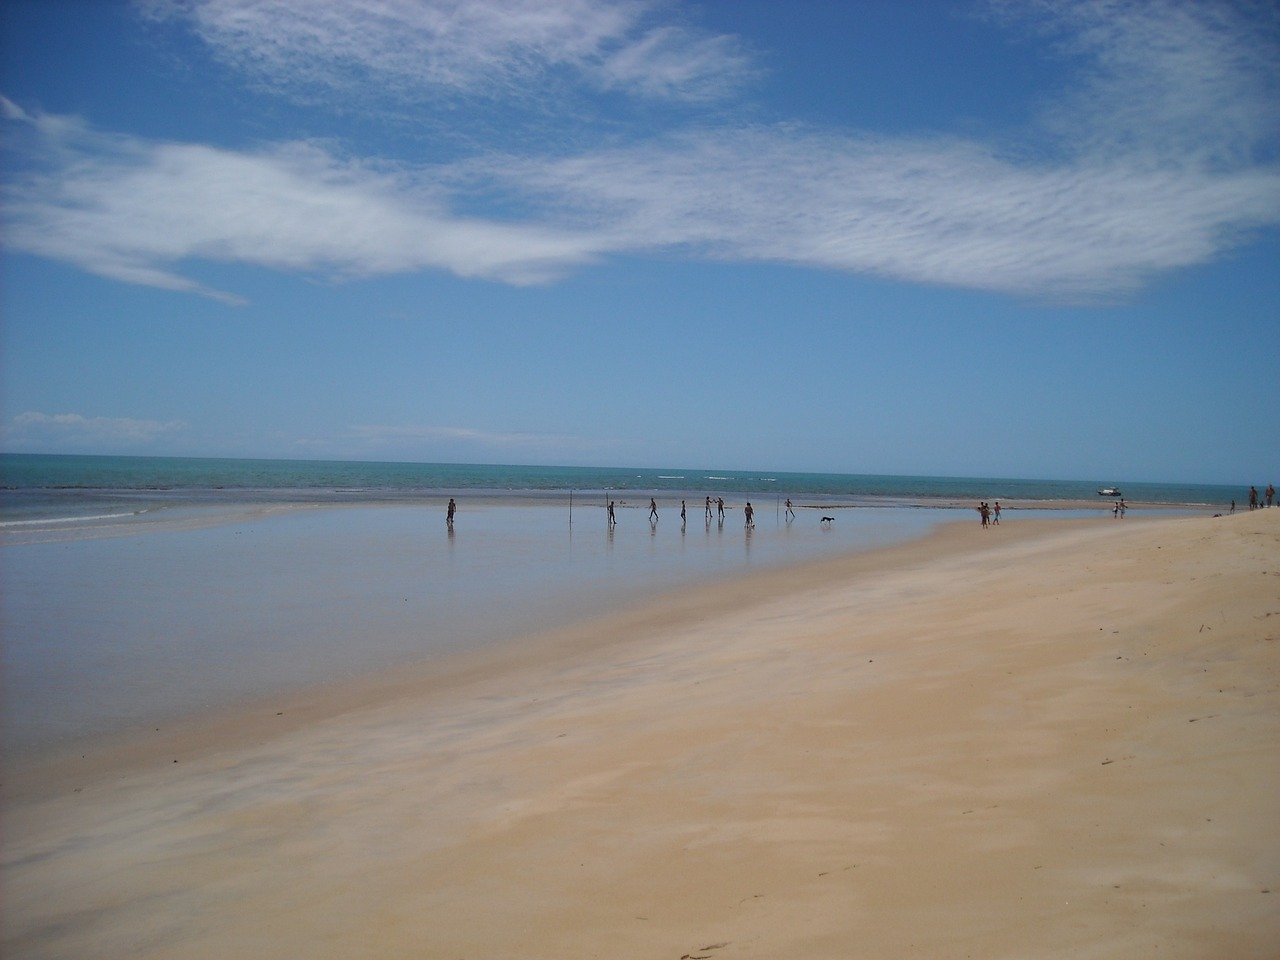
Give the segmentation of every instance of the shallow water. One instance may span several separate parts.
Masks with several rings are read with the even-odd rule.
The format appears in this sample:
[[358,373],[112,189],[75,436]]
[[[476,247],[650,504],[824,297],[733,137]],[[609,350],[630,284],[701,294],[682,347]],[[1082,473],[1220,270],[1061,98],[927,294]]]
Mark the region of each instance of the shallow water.
[[967,512],[899,509],[843,510],[831,525],[806,510],[790,525],[770,510],[745,530],[741,511],[731,510],[724,523],[704,524],[701,507],[685,527],[670,509],[653,525],[642,507],[619,508],[619,526],[610,534],[601,507],[577,507],[572,527],[560,506],[463,505],[450,535],[439,511],[406,506],[312,507],[258,516],[212,512],[194,525],[191,511],[114,536],[87,535],[45,542],[10,540],[2,547],[4,749],[15,752],[147,724],[246,699],[356,676],[573,622],[657,593],[744,572],[856,552],[921,536],[937,522],[969,516]]

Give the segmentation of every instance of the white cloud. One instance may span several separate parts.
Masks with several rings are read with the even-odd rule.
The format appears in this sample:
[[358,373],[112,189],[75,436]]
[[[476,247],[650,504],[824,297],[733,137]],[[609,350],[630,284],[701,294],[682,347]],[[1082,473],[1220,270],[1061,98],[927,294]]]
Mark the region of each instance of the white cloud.
[[520,432],[496,432],[464,427],[409,425],[359,425],[352,428],[352,436],[366,443],[403,445],[406,441],[434,443],[443,442],[460,442],[478,446],[508,448],[542,447],[551,444],[560,447],[582,443],[581,439],[570,435]]
[[24,110],[6,97],[0,95],[0,118],[7,120],[17,120],[28,121],[31,119]]
[[678,27],[645,28],[657,5],[649,0],[295,0],[143,0],[138,5],[150,18],[185,22],[219,57],[274,87],[290,92],[354,89],[372,82],[405,98],[418,99],[442,92],[511,97],[557,69],[568,69],[592,83],[650,97],[701,99],[730,90],[747,70],[747,61],[732,38],[707,36]]
[[1261,138],[1270,139],[1273,158],[1275,133],[1280,123],[1280,8],[1264,0],[1207,3],[1184,0],[1138,3],[1086,0],[1066,4],[1042,0],[998,4],[1009,22],[1030,24],[1035,32],[1053,39],[1062,55],[1080,59],[1086,66],[1075,85],[1044,110],[1043,123],[1071,153],[1098,156],[1156,155],[1185,164],[1199,162],[1232,166],[1252,163]]
[[1154,272],[1204,262],[1254,228],[1280,223],[1280,170],[1213,172],[1172,166],[1154,169],[1134,158],[1086,159],[1060,166],[1017,163],[971,142],[859,139],[772,128],[692,135],[658,146],[610,151],[550,162],[508,162],[490,171],[526,193],[543,196],[547,211],[568,210],[611,249],[639,251],[683,244],[711,257],[776,262],[857,272],[911,281],[978,288],[1028,295],[1078,297],[1109,296],[1135,287]]
[[[210,260],[345,278],[435,269],[512,283],[547,282],[605,255],[678,250],[693,256],[793,264],[912,281],[1056,298],[1114,297],[1162,271],[1210,261],[1259,230],[1280,225],[1280,165],[1276,163],[1280,76],[1275,14],[1261,24],[1225,5],[1120,5],[1100,2],[1034,6],[1082,65],[1079,84],[1049,106],[1027,143],[994,145],[963,139],[892,138],[790,126],[695,129],[615,149],[585,149],[572,156],[481,156],[451,165],[423,166],[348,159],[319,143],[287,143],[240,151],[97,134],[74,118],[33,114],[5,101],[7,123],[37,132],[40,161],[5,181],[6,244],[12,249],[63,260],[115,279],[237,300],[234,294],[206,289],[180,272],[183,261]],[[472,76],[517,73],[555,63],[587,64],[618,83],[688,89],[677,52],[696,48],[714,65],[727,56],[714,39],[640,30],[643,5],[584,0],[574,4],[377,2],[360,5],[357,24],[344,5],[194,0],[178,5],[218,42],[249,57],[360,63],[409,77],[419,59],[445,83],[473,84]],[[482,199],[522,212],[499,218],[459,213]],[[715,72],[695,64],[691,77]]]
[[24,446],[73,440],[79,443],[98,444],[144,445],[187,428],[183,421],[160,421],[128,418],[88,417],[74,413],[50,414],[38,412],[25,412],[14,417],[7,432],[7,442]]
[[482,277],[520,284],[547,281],[593,256],[589,239],[547,226],[495,223],[452,215],[443,204],[446,198],[429,169],[405,173],[341,159],[313,144],[282,144],[255,152],[229,151],[196,144],[156,143],[129,138],[84,135],[54,139],[48,155],[54,168],[38,174],[16,174],[6,185],[6,244],[10,249],[74,263],[91,272],[131,283],[195,292],[238,303],[236,295],[204,288],[172,269],[180,261],[194,259],[251,264],[285,271],[318,271],[337,276],[367,276],[439,268],[467,277]]
[[389,459],[411,461],[446,460],[465,462],[565,462],[576,459],[590,460],[604,454],[615,454],[628,445],[615,437],[591,440],[574,434],[491,430],[456,426],[409,424],[365,424],[350,427],[328,436],[296,438],[290,441],[294,452],[309,457],[329,457],[341,459]]
[[631,90],[656,98],[711,100],[729,96],[740,84],[750,68],[746,57],[739,52],[739,44],[734,38],[725,36],[692,38],[673,27],[660,27],[649,31],[604,59],[596,71],[604,88]]

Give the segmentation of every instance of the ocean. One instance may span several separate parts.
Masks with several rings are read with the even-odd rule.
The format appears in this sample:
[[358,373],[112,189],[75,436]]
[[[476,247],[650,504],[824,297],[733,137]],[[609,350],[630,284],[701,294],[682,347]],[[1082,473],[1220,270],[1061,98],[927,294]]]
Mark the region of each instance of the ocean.
[[1107,509],[1111,499],[1098,496],[1099,489],[1117,488],[1132,506],[1224,508],[1247,500],[1247,486],[1136,482],[1115,478],[1070,481],[1008,478],[970,478],[787,472],[698,467],[670,468],[584,467],[324,461],[2,454],[0,458],[0,524],[9,527],[42,521],[71,522],[96,517],[118,520],[168,508],[237,503],[373,503],[412,502],[441,497],[516,498],[604,503],[606,498],[701,502],[705,496],[774,502],[789,498],[819,507],[967,507],[983,500],[1046,508],[1084,501]]

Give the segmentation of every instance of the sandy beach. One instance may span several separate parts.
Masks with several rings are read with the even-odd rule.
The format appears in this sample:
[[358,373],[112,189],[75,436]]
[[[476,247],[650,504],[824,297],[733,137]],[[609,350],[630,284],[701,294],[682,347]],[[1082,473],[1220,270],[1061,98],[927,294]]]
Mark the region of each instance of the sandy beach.
[[908,545],[736,578],[451,662],[450,667],[306,695],[5,771],[3,789],[3,956],[18,958],[705,958],[1275,958],[1280,945],[1280,509],[1215,518],[1009,522],[990,532],[967,520]]

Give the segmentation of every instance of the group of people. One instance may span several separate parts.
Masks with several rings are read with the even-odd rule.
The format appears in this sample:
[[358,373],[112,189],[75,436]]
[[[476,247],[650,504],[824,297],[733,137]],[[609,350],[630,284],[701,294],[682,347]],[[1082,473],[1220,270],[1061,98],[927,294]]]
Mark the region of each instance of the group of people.
[[[718,498],[714,501],[708,495],[705,499],[705,519],[708,524],[712,519],[714,502],[718,515],[718,522],[723,523],[725,516],[725,503],[722,497]],[[754,527],[754,510],[749,500],[744,506],[745,526]],[[652,523],[658,522],[659,516],[655,497],[650,499],[648,520]],[[608,522],[610,527],[616,526],[615,503],[610,500],[607,507]],[[681,499],[680,517],[682,526],[687,522],[687,508],[686,501]],[[787,508],[790,518],[794,518],[794,514],[791,510],[791,501],[787,499]]]
[[[714,503],[718,512],[719,523],[723,523],[725,515],[725,503],[723,498],[718,498],[714,501],[708,496],[705,501],[705,514],[708,524],[712,518],[712,507]],[[447,505],[446,522],[448,529],[452,531],[457,507],[455,499],[450,497]],[[615,509],[617,503],[610,499],[607,503],[607,522],[610,528],[616,526],[617,520]],[[754,509],[749,500],[744,506],[745,526],[754,527]],[[659,516],[655,498],[650,498],[648,519],[655,524]],[[785,502],[788,522],[796,517],[790,499]],[[686,501],[682,500],[680,514],[682,525],[687,521],[687,512]]]
[[[1249,489],[1248,501],[1250,510],[1273,506],[1275,495],[1274,485],[1269,484],[1262,496],[1253,485]],[[983,528],[1000,524],[1001,506],[997,500],[991,505],[984,501],[977,507]],[[718,522],[723,523],[725,516],[725,500],[721,497],[713,501],[709,495],[705,499],[705,519],[709,524],[713,517],[713,504],[716,511]],[[451,497],[448,502],[446,520],[448,528],[452,531],[456,509],[456,501]],[[1123,518],[1127,508],[1124,498],[1119,498],[1113,506],[1113,517]],[[745,526],[754,527],[754,510],[749,500],[744,506]],[[609,500],[607,504],[607,520],[610,527],[616,526],[615,501]],[[658,510],[655,498],[651,498],[649,506],[649,521],[654,524],[658,519]],[[796,518],[792,502],[788,497],[785,503],[786,519],[788,523]],[[683,526],[687,519],[686,501],[681,499],[680,519]],[[1235,511],[1235,500],[1231,504],[1231,512]]]
[[1270,508],[1273,504],[1275,493],[1274,485],[1269,484],[1265,491],[1265,505],[1262,501],[1256,487],[1251,486],[1249,492],[1249,509],[1253,510],[1264,506]]
[[991,505],[984,501],[979,504],[978,510],[981,520],[981,526],[984,528],[1000,524],[1001,507],[998,501]]

